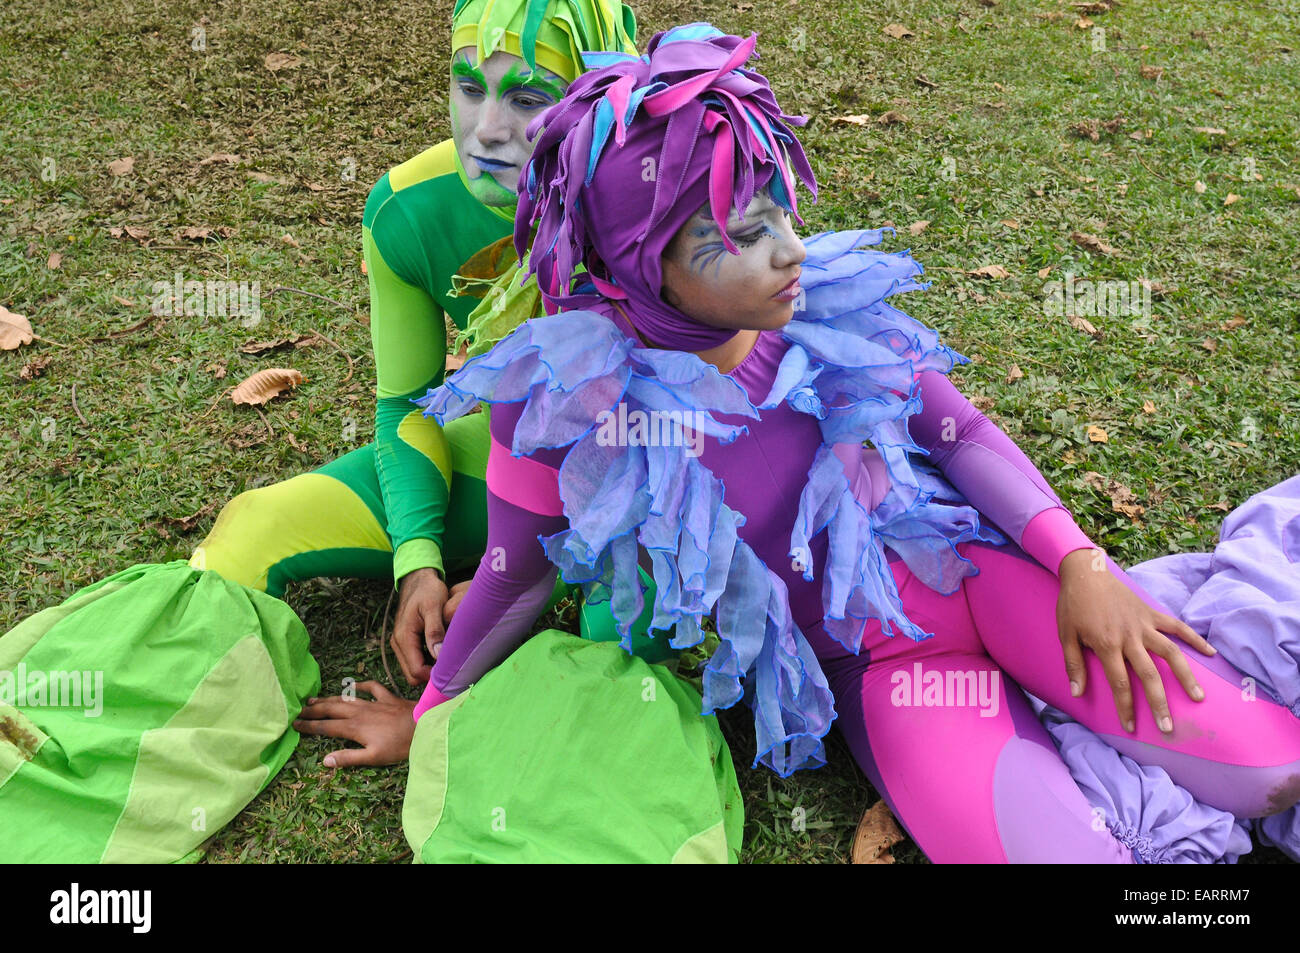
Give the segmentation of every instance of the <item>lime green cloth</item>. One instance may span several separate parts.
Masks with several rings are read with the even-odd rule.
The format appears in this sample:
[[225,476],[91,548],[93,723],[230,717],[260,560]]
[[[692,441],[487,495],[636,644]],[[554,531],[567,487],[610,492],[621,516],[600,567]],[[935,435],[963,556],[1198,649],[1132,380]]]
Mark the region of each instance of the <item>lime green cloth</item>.
[[283,601],[180,562],[135,565],[83,589],[61,604],[31,616],[0,638],[0,862],[171,862],[181,860],[225,825],[259,793],[287,761],[300,737],[291,727],[304,699],[320,691],[319,670],[308,651],[308,635],[299,618]]
[[742,842],[743,808],[731,757],[714,716],[700,716],[701,696],[662,665],[652,665],[609,642],[592,642],[553,629],[537,634],[465,692],[426,713],[418,723],[410,754],[410,772],[403,810],[403,827],[418,862],[610,863],[615,862],[736,862]]

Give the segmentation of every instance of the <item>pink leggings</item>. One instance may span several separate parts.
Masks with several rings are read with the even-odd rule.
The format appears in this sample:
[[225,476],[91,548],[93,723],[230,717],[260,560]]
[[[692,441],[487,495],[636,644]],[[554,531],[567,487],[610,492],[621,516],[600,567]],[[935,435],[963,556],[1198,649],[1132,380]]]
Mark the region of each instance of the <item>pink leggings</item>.
[[[934,638],[917,643],[902,635],[886,638],[874,621],[866,628],[860,656],[850,656],[817,626],[809,635],[836,696],[839,726],[860,766],[918,845],[933,862],[1132,862],[1132,852],[1101,825],[1017,685],[1065,712],[1140,765],[1158,765],[1200,801],[1243,818],[1278,813],[1300,800],[1300,719],[1265,698],[1244,698],[1242,677],[1223,660],[1183,647],[1206,699],[1191,701],[1164,661],[1156,657],[1176,730],[1169,736],[1159,732],[1138,680],[1132,677],[1137,729],[1132,736],[1121,727],[1108,681],[1096,656],[1086,649],[1087,687],[1081,699],[1071,697],[1055,620],[1059,580],[1016,548],[967,544],[960,549],[981,570],[950,597],[941,596],[916,579],[901,561],[891,563],[907,615]],[[1150,605],[1161,607],[1112,562],[1110,570]]]

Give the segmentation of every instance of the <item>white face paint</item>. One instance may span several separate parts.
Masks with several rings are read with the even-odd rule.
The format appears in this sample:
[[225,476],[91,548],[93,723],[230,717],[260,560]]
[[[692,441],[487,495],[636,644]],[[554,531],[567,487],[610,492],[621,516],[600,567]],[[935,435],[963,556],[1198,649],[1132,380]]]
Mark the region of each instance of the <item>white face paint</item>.
[[533,149],[526,135],[526,127],[533,118],[562,98],[567,84],[561,77],[540,67],[531,73],[522,58],[498,50],[490,55],[480,68],[476,63],[476,47],[465,47],[453,53],[450,75],[451,85],[450,102],[453,137],[472,192],[484,205],[509,206],[514,204],[519,176]]
[[678,232],[662,257],[664,301],[703,324],[718,328],[763,330],[779,328],[790,322],[800,290],[797,279],[807,252],[792,227],[789,214],[765,192],[754,196],[743,223],[733,207],[727,223],[727,233],[740,254],[728,253],[706,203]]

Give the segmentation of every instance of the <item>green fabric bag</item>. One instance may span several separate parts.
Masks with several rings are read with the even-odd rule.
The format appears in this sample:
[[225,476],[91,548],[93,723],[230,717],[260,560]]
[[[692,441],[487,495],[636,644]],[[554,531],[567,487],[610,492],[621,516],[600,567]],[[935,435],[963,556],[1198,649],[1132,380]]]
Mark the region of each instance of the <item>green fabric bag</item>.
[[306,698],[320,691],[319,670],[308,650],[308,634],[287,603],[179,562],[136,565],[81,590],[64,602],[26,619],[0,639],[0,862],[171,862],[183,859],[235,817],[283,767],[300,739],[291,726]]
[[611,863],[616,862],[737,862],[743,834],[743,806],[730,754],[714,716],[701,716],[701,695],[662,665],[652,665],[610,642],[593,642],[553,629],[529,638],[512,656],[461,694],[426,713],[418,723],[411,750],[408,782],[403,808],[403,827],[417,862]]

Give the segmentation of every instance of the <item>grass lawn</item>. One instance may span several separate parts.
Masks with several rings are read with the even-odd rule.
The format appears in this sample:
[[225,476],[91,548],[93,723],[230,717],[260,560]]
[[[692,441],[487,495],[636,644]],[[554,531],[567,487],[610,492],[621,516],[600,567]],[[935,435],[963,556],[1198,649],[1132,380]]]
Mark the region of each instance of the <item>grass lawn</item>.
[[[802,136],[821,186],[821,202],[805,205],[806,231],[897,224],[887,248],[911,248],[935,283],[901,304],[972,359],[957,382],[1023,447],[1088,532],[1122,564],[1212,547],[1224,512],[1300,469],[1300,403],[1296,349],[1300,328],[1300,173],[1297,155],[1295,2],[1130,1],[1086,18],[1064,0],[755,0],[748,2],[637,2],[642,47],[656,29],[703,18],[732,33],[758,32],[762,68],[787,112],[811,116]],[[0,305],[27,316],[42,340],[0,355],[0,630],[129,564],[187,558],[225,501],[242,491],[312,469],[372,438],[373,378],[359,223],[368,187],[393,165],[450,135],[446,100],[451,0],[224,2],[6,0],[0,14]],[[211,861],[394,861],[411,857],[399,827],[405,768],[334,772],[319,763],[334,743],[306,738],[285,771],[210,847]],[[745,861],[844,862],[860,812],[877,799],[836,736],[829,740],[830,765],[786,780],[748,769],[754,738],[746,711],[722,716],[746,797]],[[288,593],[310,630],[328,694],[347,676],[384,678],[379,637],[388,584],[321,579]],[[184,278],[261,283],[262,318],[151,317],[152,285]],[[1093,281],[1144,282],[1152,289],[1147,313],[1088,316],[1089,328],[1050,313],[1045,298],[1066,273]],[[222,397],[229,385],[270,365],[299,369],[306,382],[259,413]],[[242,346],[312,333],[329,341],[254,355]],[[908,841],[893,850],[899,862],[926,862]],[[794,808],[804,808],[807,830],[792,830]],[[129,157],[131,171],[115,176],[108,164]],[[1258,847],[1247,861],[1286,860]]]

